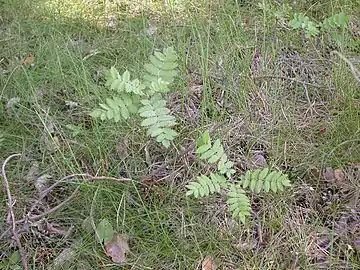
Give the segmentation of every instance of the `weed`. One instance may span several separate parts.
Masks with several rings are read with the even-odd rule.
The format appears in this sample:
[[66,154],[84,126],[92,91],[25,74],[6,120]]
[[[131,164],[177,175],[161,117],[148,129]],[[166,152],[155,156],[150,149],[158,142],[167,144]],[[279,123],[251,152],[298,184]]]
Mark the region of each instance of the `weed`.
[[309,38],[309,37],[313,37],[317,36],[321,33],[323,34],[327,33],[331,34],[331,36],[336,43],[340,46],[343,44],[343,39],[341,34],[344,30],[348,28],[349,24],[350,16],[342,12],[329,17],[324,19],[323,23],[317,23],[311,20],[309,17],[302,13],[295,13],[293,19],[289,23],[290,27],[295,30],[301,29],[305,32],[305,36]]
[[103,108],[93,110],[90,115],[95,118],[100,118],[101,120],[112,119],[118,123],[121,117],[126,120],[130,117],[130,114],[138,114],[145,119],[141,122],[141,126],[148,128],[147,135],[152,137],[156,137],[157,142],[162,143],[167,149],[170,145],[170,142],[174,139],[177,134],[171,127],[176,126],[175,117],[170,115],[170,111],[166,106],[166,100],[163,99],[163,94],[170,92],[169,85],[174,79],[177,73],[176,69],[177,65],[176,61],[177,57],[173,48],[166,48],[163,53],[159,52],[155,52],[155,54],[150,56],[151,63],[145,65],[146,73],[144,76],[144,82],[140,83],[139,79],[130,80],[130,73],[126,71],[121,75],[114,67],[108,72],[106,86],[109,86],[111,90],[116,90],[118,94],[111,98],[106,98],[106,104],[99,104]]
[[[279,190],[283,191],[285,187],[291,186],[287,175],[280,172],[272,171],[270,172],[268,168],[253,170],[255,171],[248,170],[244,176],[240,177],[241,181],[228,181],[236,171],[233,168],[233,162],[229,161],[226,155],[219,139],[218,138],[212,146],[211,142],[208,130],[207,132],[203,133],[198,142],[196,153],[198,154],[200,159],[217,164],[217,173],[211,173],[209,177],[202,175],[198,177],[196,182],[191,182],[187,185],[188,191],[186,195],[192,195],[196,197],[206,197],[216,192],[220,193],[223,189],[227,191],[228,200],[225,202],[229,205],[229,209],[232,213],[233,218],[238,218],[245,224],[245,217],[251,215],[250,199],[246,196],[244,189],[249,187],[251,191],[255,191],[259,194],[261,191],[268,192],[271,190],[276,193]],[[228,179],[223,176],[225,174]]]

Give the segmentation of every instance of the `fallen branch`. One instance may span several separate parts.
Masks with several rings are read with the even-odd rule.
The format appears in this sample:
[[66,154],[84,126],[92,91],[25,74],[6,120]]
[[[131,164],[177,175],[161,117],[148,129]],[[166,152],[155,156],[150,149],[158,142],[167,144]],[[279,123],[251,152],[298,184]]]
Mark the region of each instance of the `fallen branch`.
[[14,207],[16,201],[14,200],[13,199],[11,194],[9,184],[6,175],[6,165],[12,158],[21,156],[21,154],[12,154],[14,155],[10,155],[7,159],[6,158],[2,165],[2,174],[3,184],[7,194],[8,204],[8,212],[10,216],[11,220],[11,228],[12,234],[15,239],[16,243],[18,247],[22,263],[24,270],[28,270],[29,268],[28,267],[27,258],[23,248],[21,244],[20,238],[17,232],[16,227],[16,222],[17,224],[13,210],[13,205]]

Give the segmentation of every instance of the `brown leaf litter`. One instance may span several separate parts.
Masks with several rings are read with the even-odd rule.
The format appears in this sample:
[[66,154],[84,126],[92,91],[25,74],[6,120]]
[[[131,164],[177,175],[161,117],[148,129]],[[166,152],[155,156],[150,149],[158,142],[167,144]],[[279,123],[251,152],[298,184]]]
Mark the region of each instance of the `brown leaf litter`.
[[130,251],[130,250],[127,237],[123,235],[115,234],[113,239],[110,243],[106,244],[105,248],[107,256],[114,262],[120,264],[125,262],[127,257],[127,255]]
[[200,269],[205,270],[215,270],[217,269],[217,265],[216,264],[212,258],[213,257],[207,256],[202,262],[202,268]]

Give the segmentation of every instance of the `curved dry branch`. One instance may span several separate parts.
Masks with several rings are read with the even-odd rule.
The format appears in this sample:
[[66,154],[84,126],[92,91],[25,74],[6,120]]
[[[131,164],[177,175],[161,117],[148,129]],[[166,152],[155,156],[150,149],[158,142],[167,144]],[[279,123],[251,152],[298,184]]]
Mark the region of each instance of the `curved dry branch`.
[[6,158],[2,165],[2,178],[4,187],[6,191],[8,202],[8,212],[10,216],[11,220],[11,228],[12,234],[15,240],[18,247],[22,263],[24,270],[28,270],[29,268],[28,267],[27,258],[23,248],[21,244],[20,238],[17,232],[16,228],[16,224],[17,222],[13,211],[13,207],[15,204],[16,200],[13,200],[10,190],[10,189],[6,174],[6,166],[7,164],[12,158],[21,156],[21,154],[13,154]]

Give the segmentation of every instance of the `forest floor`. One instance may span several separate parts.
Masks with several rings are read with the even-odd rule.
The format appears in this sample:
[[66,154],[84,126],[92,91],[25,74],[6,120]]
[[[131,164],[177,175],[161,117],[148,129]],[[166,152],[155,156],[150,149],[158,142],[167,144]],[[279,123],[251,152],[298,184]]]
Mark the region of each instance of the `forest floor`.
[[[34,0],[0,1],[0,159],[4,161],[14,153],[19,153],[2,165],[2,182],[8,182],[16,225],[9,214],[9,198],[6,187],[0,191],[0,269],[6,269],[46,269],[360,269],[360,74],[360,8],[357,0],[301,1],[294,6],[291,1],[264,0],[260,1],[199,0],[167,1]],[[134,77],[139,77],[151,53],[170,46],[178,53],[179,73],[168,100],[168,106],[181,124],[173,145],[167,149],[148,137],[133,120],[117,122],[92,120],[89,114],[110,92],[104,85],[104,72],[114,65],[121,73],[128,69]],[[238,175],[257,167],[270,166],[289,174],[293,187],[281,193],[258,194],[249,192],[252,204],[252,215],[244,225],[231,218],[222,194],[198,200],[185,196],[186,184],[195,179],[201,169],[191,148],[199,133],[211,129],[213,137],[220,138],[229,157],[234,162]],[[351,16],[345,29],[335,29],[338,39],[336,43],[330,33],[324,31],[308,38],[301,30],[294,30],[289,24],[295,13],[303,12],[316,23],[341,11]],[[116,255],[121,256],[121,267],[96,239],[95,230],[106,221],[121,238]],[[124,177],[134,180],[119,183]],[[25,253],[20,261],[19,250]]]

